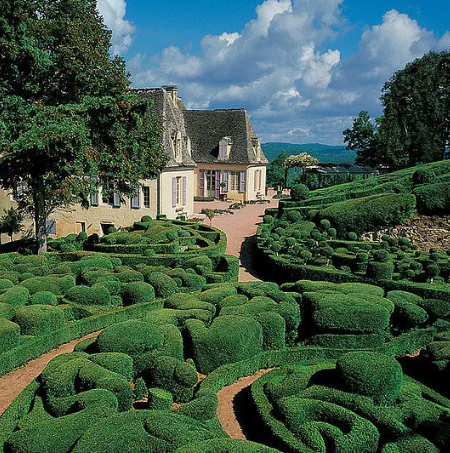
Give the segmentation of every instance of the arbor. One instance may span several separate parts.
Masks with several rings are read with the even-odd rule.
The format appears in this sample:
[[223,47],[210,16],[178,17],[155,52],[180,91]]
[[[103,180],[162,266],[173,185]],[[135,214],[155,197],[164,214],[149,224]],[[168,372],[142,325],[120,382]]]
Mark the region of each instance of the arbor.
[[290,168],[300,167],[302,170],[302,180],[304,177],[304,167],[316,165],[320,162],[317,159],[306,153],[300,153],[302,154],[289,156],[284,162],[285,176],[286,184],[287,186],[288,172]]
[[96,0],[3,0],[0,5],[0,144],[0,184],[6,189],[14,189],[20,180],[22,190],[18,200],[20,210],[34,217],[38,252],[46,251],[46,219],[54,209],[78,202],[87,207],[90,191],[108,178],[114,177],[116,193],[126,194],[139,184],[139,179],[155,173],[165,165],[167,158],[160,144],[162,129],[161,121],[151,116],[149,102],[138,98],[128,90],[129,82],[124,63],[119,57],[110,58],[109,51],[111,34],[105,27],[96,10]]
[[343,131],[344,139],[344,143],[346,143],[346,149],[356,151],[357,153],[356,164],[369,165],[373,166],[377,164],[376,142],[376,126],[371,122],[369,114],[365,111],[361,111],[358,116],[358,117],[353,120],[352,129],[349,128]]

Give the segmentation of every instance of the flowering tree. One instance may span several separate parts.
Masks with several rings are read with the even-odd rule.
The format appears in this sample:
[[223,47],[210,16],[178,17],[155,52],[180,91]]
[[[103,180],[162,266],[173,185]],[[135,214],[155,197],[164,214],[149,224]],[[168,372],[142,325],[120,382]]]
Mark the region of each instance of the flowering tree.
[[284,162],[285,176],[286,185],[287,185],[288,173],[289,169],[298,167],[302,169],[302,178],[304,174],[304,167],[316,165],[320,162],[317,159],[306,153],[300,153],[302,154],[289,156]]

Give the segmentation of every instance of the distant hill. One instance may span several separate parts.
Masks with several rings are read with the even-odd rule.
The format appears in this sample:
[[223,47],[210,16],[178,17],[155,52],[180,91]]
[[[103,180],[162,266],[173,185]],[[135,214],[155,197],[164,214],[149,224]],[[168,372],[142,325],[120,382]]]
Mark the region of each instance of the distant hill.
[[344,146],[331,146],[314,143],[310,144],[295,144],[275,142],[269,142],[261,145],[264,153],[268,160],[273,161],[283,149],[290,155],[296,155],[305,152],[316,158],[323,163],[343,163],[354,164],[356,156],[356,152],[346,150]]

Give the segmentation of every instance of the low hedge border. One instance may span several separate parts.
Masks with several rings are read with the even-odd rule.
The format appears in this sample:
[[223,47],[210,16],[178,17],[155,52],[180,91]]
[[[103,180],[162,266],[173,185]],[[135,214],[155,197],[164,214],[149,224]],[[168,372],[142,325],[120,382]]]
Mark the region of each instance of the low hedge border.
[[339,270],[331,270],[316,266],[295,264],[283,258],[267,252],[265,249],[257,248],[257,260],[260,271],[265,279],[275,282],[279,284],[301,280],[329,281],[335,283],[340,283],[355,282],[366,283],[382,287],[387,291],[398,290],[406,291],[417,295],[426,299],[438,299],[450,302],[450,285],[444,285],[416,282],[412,282],[405,280],[397,281],[377,280],[365,278]]
[[4,445],[8,437],[10,436],[17,426],[21,418],[23,418],[30,410],[38,389],[40,388],[40,383],[35,379],[24,389],[5,411],[1,417],[0,430],[0,444],[1,452],[4,452]]
[[89,317],[71,323],[49,334],[40,336],[33,339],[28,340],[23,344],[0,355],[0,376],[5,374],[33,359],[37,358],[50,350],[58,347],[75,339],[80,338],[91,333],[102,329],[112,324],[142,317],[150,310],[163,309],[163,299],[159,302],[150,302],[124,308],[118,308],[108,313]]

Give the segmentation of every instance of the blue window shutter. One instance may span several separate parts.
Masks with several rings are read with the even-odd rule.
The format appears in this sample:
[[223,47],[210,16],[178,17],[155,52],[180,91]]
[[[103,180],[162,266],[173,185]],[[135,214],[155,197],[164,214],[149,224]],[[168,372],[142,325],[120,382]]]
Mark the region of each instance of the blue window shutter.
[[221,172],[219,171],[215,171],[215,198],[219,198],[220,196],[220,178]]
[[135,209],[139,209],[140,207],[140,189],[138,188],[134,188],[135,195],[132,197],[131,202],[131,207]]
[[98,191],[94,193],[91,193],[90,196],[90,202],[91,206],[98,206],[99,204],[99,196]]
[[246,171],[241,171],[240,174],[240,192],[245,192],[246,190]]
[[177,179],[178,178],[174,177],[172,179],[172,207],[176,207],[177,201]]
[[113,207],[120,207],[121,203],[120,199],[120,195],[118,193],[114,193],[113,196]]
[[187,177],[183,176],[182,179],[182,204],[183,206],[186,205],[187,197]]
[[204,170],[200,170],[199,175],[199,196],[203,197],[204,195],[205,176],[205,172]]
[[223,181],[225,184],[224,188],[223,189],[224,192],[228,192],[229,188],[229,173],[228,171],[224,171],[223,173],[222,171]]

